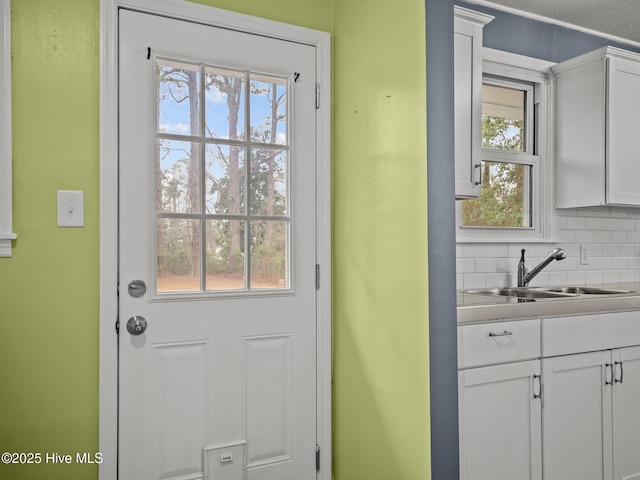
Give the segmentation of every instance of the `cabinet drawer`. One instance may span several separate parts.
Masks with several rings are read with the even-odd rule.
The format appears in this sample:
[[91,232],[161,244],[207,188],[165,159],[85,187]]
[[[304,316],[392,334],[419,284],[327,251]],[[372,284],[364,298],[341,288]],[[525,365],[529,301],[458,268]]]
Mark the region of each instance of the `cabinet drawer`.
[[466,368],[484,365],[503,363],[536,358],[540,357],[540,323],[539,319],[529,320],[458,326],[458,368]]
[[542,320],[543,344],[543,356],[547,357],[609,349],[629,346],[640,345],[640,312],[634,311],[551,318],[547,318]]

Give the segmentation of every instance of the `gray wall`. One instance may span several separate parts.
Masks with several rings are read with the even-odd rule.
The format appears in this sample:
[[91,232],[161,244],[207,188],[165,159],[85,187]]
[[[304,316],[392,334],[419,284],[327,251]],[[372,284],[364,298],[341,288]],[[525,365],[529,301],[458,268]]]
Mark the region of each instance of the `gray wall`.
[[426,0],[427,132],[429,279],[429,317],[431,412],[431,459],[433,480],[454,480],[459,478],[458,443],[457,376],[457,361],[455,275],[455,231],[453,107],[453,3],[449,0]]
[[560,26],[533,20],[497,10],[460,1],[454,3],[460,6],[492,15],[497,18],[485,26],[483,34],[483,43],[485,47],[491,48],[554,62],[560,62],[593,50],[609,45],[633,51],[640,52],[640,48],[620,43],[613,42],[607,39]]

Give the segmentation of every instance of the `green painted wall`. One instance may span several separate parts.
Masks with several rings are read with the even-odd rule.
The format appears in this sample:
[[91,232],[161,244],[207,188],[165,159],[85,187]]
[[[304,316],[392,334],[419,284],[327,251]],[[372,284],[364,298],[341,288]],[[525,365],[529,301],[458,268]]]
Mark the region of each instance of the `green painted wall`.
[[[13,258],[0,258],[0,452],[57,452],[63,454],[98,451],[98,387],[99,187],[99,113],[98,109],[99,1],[73,0],[12,0],[13,178],[14,231],[18,234]],[[45,465],[44,456],[40,465],[0,465],[0,479],[83,479],[96,477],[97,468],[93,465]],[[56,193],[58,189],[85,190],[85,227],[80,229],[59,229],[56,225]]]
[[333,177],[334,279],[334,446],[336,478],[340,480],[409,480],[430,478],[429,423],[426,187],[425,13],[423,0],[340,0],[334,2],[334,139]]
[[[199,0],[206,4],[333,33],[334,58],[334,369],[335,373],[334,410],[335,477],[339,480],[428,478],[429,462],[425,117],[424,72],[424,0],[400,0],[394,3],[377,0]],[[0,451],[73,454],[98,451],[99,183],[99,0],[12,0],[14,231],[18,234],[13,257],[0,259]],[[97,478],[97,466],[60,465],[0,466],[0,477],[15,480],[40,478],[73,480]],[[85,228],[61,229],[56,227],[55,196],[58,189],[85,190]]]

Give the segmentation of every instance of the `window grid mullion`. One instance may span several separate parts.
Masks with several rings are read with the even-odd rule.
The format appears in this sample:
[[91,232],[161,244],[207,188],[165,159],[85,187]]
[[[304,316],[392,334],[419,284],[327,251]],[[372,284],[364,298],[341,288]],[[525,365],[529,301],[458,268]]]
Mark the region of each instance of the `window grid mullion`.
[[205,112],[206,105],[205,100],[205,65],[200,63],[200,84],[199,101],[200,105],[199,118],[200,126],[199,130],[200,136],[199,140],[200,183],[200,239],[201,245],[200,260],[201,264],[200,275],[200,286],[201,292],[206,291],[207,265],[206,260],[207,256],[206,247],[207,243],[206,230],[207,225],[206,220],[206,144],[204,140],[206,127]]
[[245,95],[246,99],[245,104],[245,180],[245,228],[244,242],[245,254],[245,290],[251,290],[251,252],[250,248],[251,228],[251,223],[248,218],[251,212],[251,193],[250,189],[251,181],[251,132],[251,121],[250,117],[251,113],[251,76],[249,71],[245,71]]

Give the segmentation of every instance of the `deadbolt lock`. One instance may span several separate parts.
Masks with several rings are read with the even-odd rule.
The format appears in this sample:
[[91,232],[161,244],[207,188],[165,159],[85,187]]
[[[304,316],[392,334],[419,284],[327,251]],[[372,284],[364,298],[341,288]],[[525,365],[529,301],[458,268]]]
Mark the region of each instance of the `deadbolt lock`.
[[133,297],[137,298],[143,296],[146,292],[146,283],[142,280],[132,280],[128,285],[128,293]]

